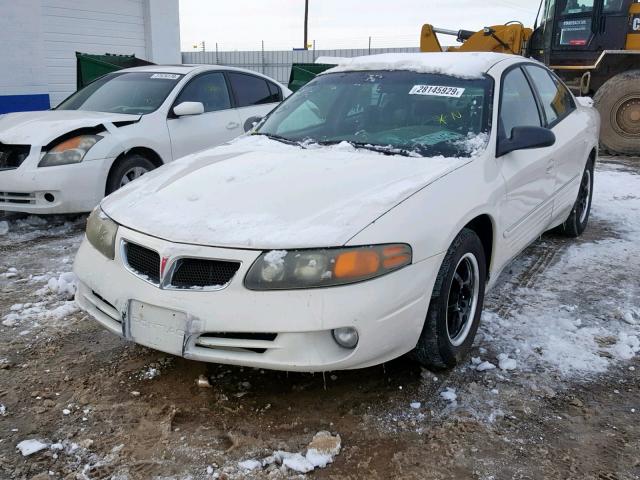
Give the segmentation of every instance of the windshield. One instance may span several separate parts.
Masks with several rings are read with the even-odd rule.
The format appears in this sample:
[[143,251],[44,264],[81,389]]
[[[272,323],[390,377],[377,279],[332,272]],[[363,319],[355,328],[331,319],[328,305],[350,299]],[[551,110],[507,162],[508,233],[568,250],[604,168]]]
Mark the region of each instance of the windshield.
[[302,88],[274,110],[255,132],[288,142],[330,144],[346,141],[357,147],[410,155],[429,156],[470,156],[478,147],[477,141],[469,141],[489,131],[490,109],[493,85],[491,78],[464,79],[438,74],[429,74],[404,71],[370,71],[339,73],[321,75]]
[[594,0],[559,0],[560,14],[565,15],[579,13],[592,12],[594,5]]
[[58,106],[56,110],[78,110],[143,115],[155,111],[163,102],[182,76],[178,74],[150,72],[135,72],[121,73],[117,72],[104,76],[71,95]]

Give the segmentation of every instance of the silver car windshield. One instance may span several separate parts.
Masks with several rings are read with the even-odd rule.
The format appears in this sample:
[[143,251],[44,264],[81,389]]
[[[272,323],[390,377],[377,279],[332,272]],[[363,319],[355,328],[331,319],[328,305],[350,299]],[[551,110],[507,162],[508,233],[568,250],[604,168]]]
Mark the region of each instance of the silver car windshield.
[[56,107],[57,110],[78,110],[143,115],[153,112],[161,105],[183,75],[171,73],[147,72],[116,72],[102,77],[73,94]]

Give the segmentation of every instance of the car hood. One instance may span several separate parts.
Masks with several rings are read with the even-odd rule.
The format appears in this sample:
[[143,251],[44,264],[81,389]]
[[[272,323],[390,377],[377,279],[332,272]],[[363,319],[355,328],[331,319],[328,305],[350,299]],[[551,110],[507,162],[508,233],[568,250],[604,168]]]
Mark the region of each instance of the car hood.
[[355,148],[345,143],[331,147],[303,148],[269,140],[261,135],[242,138],[230,144],[188,156],[165,166],[128,185],[105,199],[102,204],[103,211],[116,222],[129,228],[174,242],[224,247],[267,249],[301,248],[343,245],[366,226],[411,195],[442,176],[468,162],[470,158],[419,158],[394,155],[390,156]]
[[140,119],[140,115],[120,114],[74,110],[49,110],[47,111],[23,112],[10,113],[0,116],[0,143],[9,144],[45,145],[59,136],[77,129],[98,126],[102,124],[125,121],[136,121]]

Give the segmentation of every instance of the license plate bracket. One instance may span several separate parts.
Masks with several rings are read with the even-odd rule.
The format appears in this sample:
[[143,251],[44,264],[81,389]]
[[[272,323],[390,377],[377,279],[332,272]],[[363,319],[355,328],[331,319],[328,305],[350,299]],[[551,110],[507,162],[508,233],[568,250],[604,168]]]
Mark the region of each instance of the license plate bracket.
[[186,313],[160,307],[143,302],[133,300],[129,302],[128,323],[128,336],[135,342],[144,346],[175,355],[182,355],[187,322]]

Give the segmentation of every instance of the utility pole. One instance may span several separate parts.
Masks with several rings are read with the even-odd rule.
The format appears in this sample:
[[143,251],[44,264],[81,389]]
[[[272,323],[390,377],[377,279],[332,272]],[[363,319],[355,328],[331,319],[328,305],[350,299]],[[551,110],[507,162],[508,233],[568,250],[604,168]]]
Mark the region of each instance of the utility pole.
[[308,10],[309,0],[305,0],[304,22],[304,49],[307,50],[308,48]]

